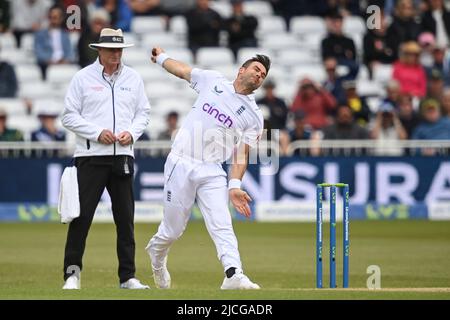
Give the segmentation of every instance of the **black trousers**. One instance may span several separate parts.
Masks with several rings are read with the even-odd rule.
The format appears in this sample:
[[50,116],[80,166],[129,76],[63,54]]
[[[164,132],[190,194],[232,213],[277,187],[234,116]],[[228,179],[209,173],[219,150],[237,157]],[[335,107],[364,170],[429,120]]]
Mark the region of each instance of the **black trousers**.
[[[87,237],[94,215],[95,211],[106,186],[112,202],[112,211],[117,233],[117,254],[119,262],[118,274],[121,283],[135,276],[135,255],[134,222],[133,168],[134,164],[133,158],[128,156],[94,156],[76,158],[75,163],[77,168],[78,176],[80,207],[80,216],[72,221],[69,226],[65,248],[64,267],[64,276],[65,280],[71,275],[75,265],[81,271],[83,267],[82,261]],[[124,165],[129,167],[124,171]]]

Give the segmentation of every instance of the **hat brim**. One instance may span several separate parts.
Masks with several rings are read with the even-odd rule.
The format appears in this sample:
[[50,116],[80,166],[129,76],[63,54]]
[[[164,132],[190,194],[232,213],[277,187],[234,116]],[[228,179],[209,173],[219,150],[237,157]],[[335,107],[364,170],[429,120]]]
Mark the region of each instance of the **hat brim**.
[[109,43],[92,43],[88,45],[91,49],[96,50],[99,48],[128,48],[134,46],[134,44],[127,44]]

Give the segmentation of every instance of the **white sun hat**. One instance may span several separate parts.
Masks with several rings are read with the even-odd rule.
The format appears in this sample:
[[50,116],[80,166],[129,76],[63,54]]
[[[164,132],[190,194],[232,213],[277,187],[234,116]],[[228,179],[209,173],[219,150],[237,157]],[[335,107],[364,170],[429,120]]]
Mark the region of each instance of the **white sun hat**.
[[88,45],[92,49],[97,50],[97,48],[126,48],[134,46],[134,44],[125,44],[124,41],[123,33],[121,29],[116,30],[108,28],[105,28],[101,30],[101,31],[98,43],[92,43]]

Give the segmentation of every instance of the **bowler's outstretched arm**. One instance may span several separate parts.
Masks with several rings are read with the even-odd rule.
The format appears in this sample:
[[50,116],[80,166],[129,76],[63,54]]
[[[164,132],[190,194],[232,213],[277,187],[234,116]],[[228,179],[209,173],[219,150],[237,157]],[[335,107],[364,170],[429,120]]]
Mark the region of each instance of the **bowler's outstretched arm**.
[[171,58],[165,53],[163,49],[159,47],[152,48],[152,56],[151,58],[152,62],[160,64],[165,69],[170,73],[176,76],[189,82],[191,81],[191,72],[193,68],[187,64],[176,60]]

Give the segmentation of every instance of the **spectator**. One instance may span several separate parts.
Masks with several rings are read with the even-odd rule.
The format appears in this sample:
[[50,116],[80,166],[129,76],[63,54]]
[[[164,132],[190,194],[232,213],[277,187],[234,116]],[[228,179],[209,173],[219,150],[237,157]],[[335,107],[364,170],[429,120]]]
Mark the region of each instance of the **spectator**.
[[92,43],[97,42],[99,38],[101,30],[110,26],[110,18],[109,13],[105,10],[100,8],[95,11],[89,16],[89,26],[83,30],[78,42],[78,49],[79,65],[83,68],[91,64],[96,60],[98,56],[97,51],[91,49],[88,44]]
[[186,19],[188,27],[188,45],[195,56],[198,49],[202,47],[219,47],[219,34],[223,24],[222,17],[215,11],[209,7],[209,0],[197,0],[197,4],[195,8],[188,11],[186,15]]
[[354,80],[359,72],[359,66],[356,62],[349,60],[345,60],[341,62],[343,66],[347,67],[348,71],[345,75],[338,75],[337,70],[338,65],[338,61],[333,57],[329,57],[324,60],[324,66],[327,76],[327,78],[323,84],[323,87],[333,95],[337,101],[343,101],[346,99],[345,95],[345,91],[342,86],[343,82],[350,80]]
[[46,79],[48,65],[63,64],[67,64],[73,62],[73,51],[68,32],[63,28],[64,22],[64,13],[61,7],[53,6],[55,7],[50,8],[48,16],[49,24],[48,29],[44,29],[35,33],[34,38],[34,47],[38,65],[41,69],[43,81]]
[[343,35],[343,17],[340,13],[334,12],[330,13],[326,19],[328,29],[328,33],[327,37],[322,40],[321,45],[322,59],[324,60],[329,57],[333,57],[339,60],[356,60],[356,50],[355,45],[353,40]]
[[386,90],[386,96],[385,101],[387,101],[391,103],[397,108],[399,102],[400,94],[400,83],[396,80],[389,80],[385,88]]
[[[364,140],[370,138],[368,130],[362,127],[354,121],[353,113],[351,107],[344,105],[340,105],[337,110],[336,122],[333,124],[324,128],[323,133],[323,140]],[[334,149],[333,154],[342,154],[355,153],[356,150],[352,149],[347,150],[343,149],[335,150]],[[363,154],[366,150],[362,150]]]
[[48,9],[48,2],[44,0],[15,0],[11,2],[11,28],[16,40],[16,44],[17,48],[21,48],[21,40],[23,35],[27,33],[32,33],[38,31],[44,25]]
[[443,0],[428,0],[429,5],[429,9],[422,15],[422,27],[423,31],[427,31],[433,33],[436,39],[436,44],[441,47],[447,47],[450,43],[449,41],[450,37],[450,12],[446,10]]
[[7,141],[11,142],[16,141],[23,141],[23,135],[20,131],[15,129],[11,129],[6,126],[7,120],[7,116],[6,112],[2,109],[0,109],[0,141],[6,142]]
[[237,54],[239,49],[245,47],[257,47],[258,43],[255,34],[258,24],[258,20],[253,16],[244,14],[243,7],[243,0],[231,0],[233,11],[232,16],[226,20],[225,27],[228,33],[228,44],[237,59]]
[[442,109],[442,115],[450,119],[450,88],[448,88],[444,90],[442,97],[441,107]]
[[442,95],[444,90],[444,84],[443,75],[439,69],[432,69],[431,72],[430,77],[428,81],[428,88],[427,97],[432,98],[433,98],[439,101],[442,99]]
[[417,112],[414,110],[413,105],[412,97],[409,95],[401,95],[399,99],[398,108],[398,115],[399,119],[407,134],[408,139],[410,139],[414,130],[419,124],[421,120]]
[[120,29],[124,32],[131,32],[131,22],[133,14],[128,4],[127,0],[97,0],[97,5],[104,8],[105,10],[109,12],[110,16],[111,26],[116,29]]
[[378,64],[392,64],[396,60],[397,42],[393,43],[389,41],[390,39],[387,32],[388,24],[387,20],[385,18],[384,14],[382,14],[380,28],[376,28],[368,30],[364,37],[363,41],[364,63],[368,68],[371,74],[373,73],[374,66]]
[[[421,27],[419,23],[415,20],[415,13],[416,15],[414,4],[412,0],[399,0],[397,3],[393,20],[387,31],[389,44],[390,43],[402,44],[404,42],[413,41],[417,41],[419,35],[421,31]],[[398,56],[398,52],[396,49],[395,56],[396,58]]]
[[[423,140],[446,140],[450,139],[450,119],[447,117],[442,117],[441,115],[439,102],[434,99],[425,99],[421,105],[421,111],[424,121],[413,131],[412,139]],[[438,151],[432,148],[426,148],[421,150],[422,155],[435,155]]]
[[166,120],[167,128],[162,132],[158,135],[158,140],[170,140],[170,142],[175,135],[178,129],[178,123],[179,115],[176,111],[172,111],[167,114]]
[[[297,111],[294,115],[294,128],[288,131],[288,134],[284,136],[282,134],[280,137],[280,147],[282,154],[286,154],[290,143],[299,140],[307,140],[311,139],[312,134],[311,129],[305,122],[305,114],[301,111]],[[296,149],[294,152],[295,155],[304,155],[308,154],[307,150]]]
[[57,128],[56,123],[56,119],[59,115],[59,113],[51,110],[45,110],[43,109],[37,114],[41,124],[41,127],[37,130],[32,132],[31,136],[31,140],[34,141],[46,142],[49,141],[66,141],[66,136],[64,131]]
[[421,105],[421,112],[423,117],[423,121],[419,125],[414,131],[412,137],[414,139],[422,139],[429,140],[438,139],[436,140],[445,139],[450,139],[450,120],[441,116],[440,106],[439,102],[434,99],[430,98],[424,100]]
[[10,2],[7,0],[0,0],[0,33],[3,33],[9,30],[10,24]]
[[359,1],[357,0],[327,0],[327,6],[328,10],[330,10],[338,12],[341,14],[345,17],[354,15],[358,16],[361,14]]
[[[36,130],[31,133],[31,141],[39,142],[43,143],[56,142],[62,142],[66,141],[66,136],[65,131],[57,128],[56,123],[56,119],[59,115],[59,111],[55,111],[55,108],[50,107],[50,110],[46,104],[45,108],[39,107],[39,111],[37,115],[41,124],[40,128]],[[61,153],[59,149],[55,148],[48,149],[42,150],[33,150],[31,154],[39,157],[43,156],[48,157],[53,157]]]
[[418,42],[422,50],[421,51],[420,62],[426,69],[432,66],[433,62],[433,50],[436,45],[434,36],[432,33],[428,32],[423,32],[419,35]]
[[425,96],[427,88],[425,69],[420,65],[419,60],[421,49],[419,45],[414,40],[401,45],[400,57],[393,67],[393,78],[399,81],[401,88],[401,93],[407,93],[413,96],[421,98]]
[[196,4],[196,0],[165,0],[160,3],[161,7],[168,16],[171,17],[178,15],[185,15],[187,11],[194,8]]
[[129,0],[128,2],[131,10],[135,16],[144,16],[159,15],[163,15],[164,13],[161,7],[161,0]]
[[275,82],[270,79],[268,79],[264,82],[263,86],[265,93],[264,97],[263,97],[256,102],[259,105],[264,105],[268,107],[269,113],[269,117],[268,121],[271,129],[285,129],[289,110],[285,102],[282,98],[276,96],[274,91],[276,87]]
[[320,8],[318,10],[314,10],[316,5],[319,3],[306,0],[269,0],[273,8],[275,14],[283,17],[285,21],[286,25],[286,30],[290,30],[290,22],[293,17],[303,15],[317,15],[321,11]]
[[346,81],[342,84],[345,91],[345,100],[338,103],[346,105],[352,109],[354,120],[362,126],[366,126],[370,119],[371,113],[370,109],[367,104],[365,98],[361,97],[357,94],[356,85],[356,81]]
[[375,119],[371,133],[371,138],[375,140],[376,147],[375,152],[376,155],[383,155],[398,156],[403,154],[403,150],[395,141],[407,139],[407,132],[403,127],[396,113],[393,105],[388,102],[384,102],[380,107]]
[[[175,111],[170,111],[166,116],[166,129],[158,134],[157,139],[157,140],[164,141],[172,141],[177,133],[178,127],[179,114]],[[163,157],[167,156],[170,152],[170,148],[161,148],[160,151],[155,152],[154,151],[153,156],[158,156]],[[147,134],[147,137],[150,138]]]
[[291,111],[295,113],[299,110],[303,111],[305,114],[305,123],[309,125],[314,129],[320,129],[332,122],[329,116],[334,110],[336,107],[336,99],[326,90],[306,77],[300,82],[300,87],[291,107]]
[[[9,98],[16,97],[18,89],[18,83],[17,79],[16,74],[12,65],[5,61],[1,61],[0,57],[0,98]],[[0,48],[0,54],[1,52],[1,46]]]
[[432,51],[432,63],[430,67],[426,68],[427,74],[427,78],[430,78],[433,70],[439,70],[444,78],[444,82],[446,86],[450,86],[450,77],[449,66],[447,61],[445,61],[446,51],[446,49],[442,47],[436,46],[435,46]]

